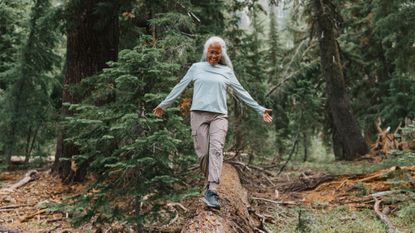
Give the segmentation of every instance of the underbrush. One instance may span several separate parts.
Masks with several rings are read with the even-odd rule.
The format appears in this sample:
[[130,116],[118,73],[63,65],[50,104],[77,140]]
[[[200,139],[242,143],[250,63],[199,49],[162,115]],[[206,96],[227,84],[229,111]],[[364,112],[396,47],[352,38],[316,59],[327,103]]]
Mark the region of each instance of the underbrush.
[[[274,213],[274,215],[278,221],[274,224],[270,224],[266,227],[272,232],[296,232],[319,233],[341,233],[345,232],[362,233],[370,232],[377,233],[387,232],[385,226],[378,218],[374,210],[372,209],[351,209],[344,206],[340,206],[332,209],[320,209],[304,208],[300,209],[280,208]],[[396,212],[390,214],[389,216],[391,220],[400,232],[412,232],[415,227],[414,217],[415,215],[415,204],[413,203],[409,205],[406,203],[407,206]]]
[[321,162],[323,161],[304,162],[296,161],[290,162],[287,172],[294,176],[298,176],[302,172],[306,170],[311,170],[317,172],[322,172],[333,175],[360,174],[372,172],[378,170],[387,168],[395,166],[409,166],[415,164],[415,153],[410,152],[396,151],[392,151],[391,154],[380,162],[360,161],[335,161]]

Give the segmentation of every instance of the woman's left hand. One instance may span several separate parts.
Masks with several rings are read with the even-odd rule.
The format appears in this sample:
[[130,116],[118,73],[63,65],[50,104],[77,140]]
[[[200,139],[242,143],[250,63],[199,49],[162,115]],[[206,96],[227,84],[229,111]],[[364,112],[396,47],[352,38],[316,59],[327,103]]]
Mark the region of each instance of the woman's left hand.
[[264,122],[269,123],[273,122],[272,121],[272,118],[270,114],[268,114],[272,112],[272,109],[265,109],[265,110],[262,116],[263,116],[263,118]]

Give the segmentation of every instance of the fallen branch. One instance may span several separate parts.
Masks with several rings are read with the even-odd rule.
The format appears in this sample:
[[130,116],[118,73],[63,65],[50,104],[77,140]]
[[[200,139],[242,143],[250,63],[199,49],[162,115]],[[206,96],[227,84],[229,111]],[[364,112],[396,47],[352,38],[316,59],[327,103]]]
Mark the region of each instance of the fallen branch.
[[[57,224],[57,225],[45,231],[42,232],[53,232],[62,226],[60,225],[62,224]],[[64,232],[66,231],[61,231]]]
[[229,163],[235,165],[239,165],[243,167],[249,171],[251,171],[251,168],[246,164],[239,161],[226,161]]
[[251,197],[251,199],[255,200],[259,200],[268,202],[276,204],[289,205],[297,205],[297,203],[292,201],[276,201],[263,198],[255,197]]
[[35,179],[35,175],[39,173],[35,170],[30,170],[25,174],[24,178],[9,187],[5,188],[4,191],[11,192],[12,192],[16,189],[17,189],[22,186]]
[[362,183],[365,182],[370,182],[380,180],[384,180],[388,179],[389,175],[393,172],[397,170],[401,170],[401,167],[397,166],[392,166],[394,167],[389,168],[389,170],[383,173],[379,173],[372,176],[366,177],[362,179],[361,179],[357,181]]
[[49,223],[61,221],[63,221],[67,218],[59,217],[57,218],[47,219],[46,222]]
[[324,183],[332,180],[337,177],[336,176],[324,174],[319,174],[312,176],[307,177],[309,178],[304,178],[300,177],[299,179],[292,181],[289,183],[284,184],[279,187],[281,191],[288,192],[286,191],[293,192],[301,192],[307,190],[315,189],[316,187],[316,191],[319,191],[324,186],[329,185],[328,183]]
[[259,214],[255,212],[254,211],[255,216],[260,219],[261,224],[260,226],[256,228],[256,230],[262,233],[270,233],[270,232],[266,227],[266,217],[263,215]]
[[20,219],[21,224],[23,222],[25,222],[38,215],[47,212],[47,209],[42,209],[40,210],[39,210],[36,212],[32,214],[27,215],[24,217]]
[[33,204],[22,204],[20,205],[12,205],[4,206],[0,207],[0,210],[13,209],[22,207],[33,206]]
[[396,231],[395,227],[393,225],[390,221],[388,217],[383,213],[380,211],[379,207],[381,202],[382,202],[381,200],[374,197],[375,202],[374,207],[374,209],[376,213],[380,219],[387,227],[387,232],[390,233],[395,233]]
[[269,171],[265,170],[266,169],[253,165],[251,165],[245,164],[239,161],[226,161],[229,163],[242,166],[248,169],[248,170],[252,169],[260,171],[270,176],[274,176],[274,174]]
[[372,198],[373,196],[374,198],[383,196],[393,194],[399,193],[402,191],[400,190],[390,190],[388,191],[384,191],[371,194]]
[[186,212],[188,212],[188,209],[184,207],[181,203],[168,203],[167,206],[170,207],[178,206],[179,207]]

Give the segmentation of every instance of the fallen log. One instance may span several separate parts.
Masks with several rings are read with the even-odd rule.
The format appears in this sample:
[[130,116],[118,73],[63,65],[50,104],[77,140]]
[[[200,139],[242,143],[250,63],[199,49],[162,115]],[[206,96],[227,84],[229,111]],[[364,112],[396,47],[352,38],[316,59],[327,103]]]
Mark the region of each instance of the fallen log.
[[29,170],[21,180],[14,184],[2,190],[3,191],[8,192],[12,192],[16,189],[21,188],[19,187],[23,186],[31,181],[33,181],[38,173],[36,170]]
[[184,233],[192,233],[196,232],[201,233],[253,233],[258,226],[249,214],[248,210],[249,204],[247,191],[242,187],[237,170],[231,164],[224,163],[220,184],[217,190],[219,194],[222,207],[221,210],[213,210],[205,207],[201,200],[199,203],[194,217],[186,222],[181,232]]

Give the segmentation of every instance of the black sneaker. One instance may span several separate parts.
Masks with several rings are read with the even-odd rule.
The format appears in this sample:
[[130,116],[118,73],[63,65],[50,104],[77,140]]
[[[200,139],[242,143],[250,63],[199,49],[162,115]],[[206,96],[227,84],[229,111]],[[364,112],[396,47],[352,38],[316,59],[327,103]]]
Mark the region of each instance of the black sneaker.
[[211,208],[220,209],[220,206],[221,208],[218,198],[219,200],[219,197],[217,193],[212,191],[208,189],[204,194],[204,196],[203,200],[207,206]]

